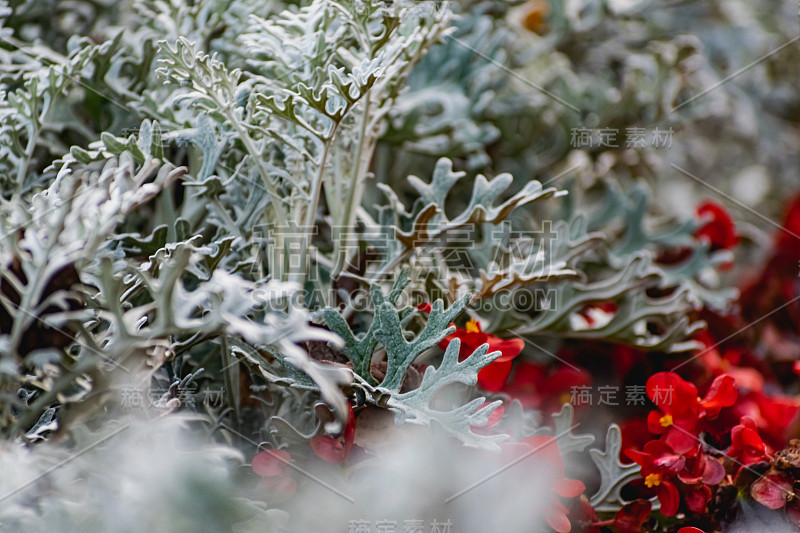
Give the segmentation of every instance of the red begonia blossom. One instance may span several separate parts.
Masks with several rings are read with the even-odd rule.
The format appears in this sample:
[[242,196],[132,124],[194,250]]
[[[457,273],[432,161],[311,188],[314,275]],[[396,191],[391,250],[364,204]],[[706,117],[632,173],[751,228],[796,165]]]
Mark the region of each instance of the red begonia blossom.
[[733,248],[738,242],[735,226],[729,214],[723,206],[713,201],[706,201],[696,208],[696,212],[699,218],[710,219],[706,223],[699,227],[695,233],[696,237],[706,240],[710,243],[712,251],[716,250]]
[[745,466],[760,462],[768,459],[768,449],[758,432],[756,422],[751,418],[746,416],[741,418],[741,423],[731,429],[731,445],[727,451],[727,455],[736,460]]
[[692,384],[682,379],[678,374],[671,372],[661,372],[649,377],[646,387],[647,395],[659,409],[650,412],[648,416],[648,427],[653,434],[663,435],[662,440],[678,453],[687,453],[697,444],[697,424],[703,418],[712,418],[718,415],[720,410],[735,403],[738,395],[733,378],[724,374],[716,378],[704,398],[698,398],[697,388]]
[[626,454],[635,462],[641,466],[641,472],[646,488],[654,489],[661,505],[661,513],[668,517],[676,514],[680,503],[680,495],[675,482],[679,473],[685,465],[685,459],[682,455],[675,453],[665,442],[654,440],[645,445],[643,451],[631,450],[626,450]]

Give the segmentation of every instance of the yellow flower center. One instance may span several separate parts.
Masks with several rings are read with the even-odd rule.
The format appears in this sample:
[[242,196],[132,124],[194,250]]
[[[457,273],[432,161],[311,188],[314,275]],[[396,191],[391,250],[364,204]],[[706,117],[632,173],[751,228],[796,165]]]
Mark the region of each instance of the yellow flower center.
[[572,394],[568,392],[563,392],[565,393],[562,393],[559,399],[560,399],[561,405],[571,403],[573,395]]
[[673,423],[673,417],[669,414],[667,414],[662,417],[659,420],[660,425],[665,428],[671,426]]
[[547,2],[540,0],[533,0],[525,6],[526,12],[523,16],[523,26],[530,31],[541,35],[546,29],[546,20],[549,10],[549,6]]
[[660,474],[649,474],[645,479],[645,484],[649,489],[655,486],[659,486],[661,483],[661,479],[662,479]]
[[470,319],[466,324],[466,332],[469,333],[478,333],[481,331],[479,323],[474,319]]

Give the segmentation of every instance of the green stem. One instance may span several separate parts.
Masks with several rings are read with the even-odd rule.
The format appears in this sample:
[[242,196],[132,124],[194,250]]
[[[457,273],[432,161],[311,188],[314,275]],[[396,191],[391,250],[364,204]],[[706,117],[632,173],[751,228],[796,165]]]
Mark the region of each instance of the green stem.
[[305,220],[301,229],[302,233],[300,248],[300,265],[301,271],[296,274],[296,280],[302,285],[305,278],[306,268],[306,264],[312,228],[315,222],[316,214],[323,188],[323,183],[327,162],[339,123],[335,123],[327,140],[324,146],[318,171],[312,186],[309,202],[305,216]]
[[[353,174],[349,187],[348,194],[343,215],[339,221],[339,233],[334,245],[335,270],[331,273],[333,277],[338,277],[347,262],[347,250],[345,246],[348,241],[349,233],[354,224],[355,206],[360,205],[363,192],[363,179],[365,171],[365,167],[371,160],[374,147],[371,139],[367,140],[367,126],[369,122],[370,99],[368,90],[364,97],[365,99],[359,135],[359,142],[353,167]],[[365,151],[365,144],[369,144],[369,148]]]

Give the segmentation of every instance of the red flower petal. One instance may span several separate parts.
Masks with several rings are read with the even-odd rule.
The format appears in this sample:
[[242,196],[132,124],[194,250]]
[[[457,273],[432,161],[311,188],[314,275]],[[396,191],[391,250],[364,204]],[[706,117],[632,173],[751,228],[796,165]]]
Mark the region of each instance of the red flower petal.
[[649,432],[655,435],[660,435],[664,433],[667,428],[662,425],[660,421],[664,414],[660,411],[655,410],[648,413],[647,422],[647,427]]
[[695,486],[692,486],[684,491],[684,500],[688,509],[692,512],[696,513],[700,513],[704,512],[711,497],[711,489],[705,485],[699,485]]
[[558,473],[563,473],[563,460],[555,438],[551,436],[543,435],[535,435],[526,438],[521,442],[537,450],[534,455],[541,460],[543,460]]
[[354,443],[355,431],[355,415],[351,405],[348,402],[348,420],[346,424],[343,432],[344,446],[345,456],[348,455]]
[[328,435],[318,435],[310,438],[310,445],[315,454],[321,459],[326,462],[334,464],[340,464],[345,460],[346,454],[344,445],[340,440]]
[[731,428],[731,445],[727,453],[732,457],[738,460],[746,466],[766,459],[767,455],[767,448],[758,432],[755,421],[749,417],[745,416],[740,419],[740,424]]
[[285,499],[293,495],[296,491],[297,487],[297,483],[293,478],[285,476],[280,477],[266,477],[261,480],[258,485],[261,489],[271,491],[281,498],[281,500]]
[[792,234],[800,234],[800,194],[790,202],[783,220],[783,227],[790,231],[786,232],[780,230],[777,234],[777,238],[776,249],[797,250],[797,239]]
[[264,477],[271,477],[281,475],[286,467],[291,458],[290,454],[284,450],[263,450],[253,457],[251,464],[252,469],[255,474]]
[[624,451],[631,448],[640,450],[652,438],[649,433],[648,423],[640,418],[633,418],[620,426],[622,437],[621,449],[624,452],[620,454],[620,460],[626,463],[630,462]]
[[723,465],[715,459],[709,458],[706,462],[702,480],[706,485],[715,485],[721,482],[725,476],[725,470]]
[[697,403],[697,390],[694,385],[684,380],[677,374],[673,372],[660,372],[651,376],[648,380],[646,386],[646,391],[649,398],[663,411],[668,414],[677,415],[683,414],[693,410]]
[[624,450],[625,455],[629,458],[634,462],[644,467],[645,464],[652,465],[652,456],[647,453],[632,448]]
[[662,441],[657,440],[653,440],[644,445],[643,450],[647,453],[657,457],[665,455],[675,455],[673,449],[669,445]]
[[676,515],[680,502],[680,496],[677,488],[671,481],[663,481],[658,487],[656,492],[661,506],[660,510],[663,515],[668,517]]
[[736,401],[738,397],[738,391],[735,384],[735,380],[730,375],[719,375],[713,382],[708,392],[705,397],[701,402],[701,406],[712,416],[718,413],[719,409],[733,405]]
[[553,506],[546,518],[547,523],[552,529],[558,533],[569,533],[571,530],[571,524],[567,516],[567,512],[563,505],[556,501],[552,501]]
[[483,389],[489,392],[498,392],[502,390],[511,371],[512,367],[512,361],[499,362],[496,360],[480,370],[478,374],[478,385]]
[[679,529],[677,533],[705,533],[704,531],[698,528],[694,527],[683,527]]
[[490,345],[490,351],[501,351],[502,356],[494,362],[499,362],[508,361],[517,357],[521,353],[524,348],[524,340],[518,338],[503,340],[490,334],[488,341]]
[[750,492],[752,497],[761,504],[771,509],[778,509],[783,507],[786,503],[787,499],[792,493],[793,484],[787,475],[781,472],[768,472],[752,484]]
[[642,499],[638,499],[626,505],[620,509],[615,516],[613,526],[618,533],[641,533],[643,525],[649,518],[652,507],[650,501]]
[[585,491],[585,487],[584,483],[578,480],[564,478],[556,481],[553,485],[552,490],[560,496],[567,498],[571,498],[579,496]]
[[662,437],[663,441],[671,447],[675,452],[680,454],[687,453],[697,445],[698,440],[695,434],[695,430],[693,422],[688,424],[683,421],[679,421],[668,428],[666,434]]
[[738,241],[734,224],[730,216],[722,205],[712,201],[706,201],[697,208],[697,215],[704,218],[710,218],[711,220],[699,228],[695,233],[696,237],[707,240],[711,245],[712,250],[723,249],[729,249],[735,246]]

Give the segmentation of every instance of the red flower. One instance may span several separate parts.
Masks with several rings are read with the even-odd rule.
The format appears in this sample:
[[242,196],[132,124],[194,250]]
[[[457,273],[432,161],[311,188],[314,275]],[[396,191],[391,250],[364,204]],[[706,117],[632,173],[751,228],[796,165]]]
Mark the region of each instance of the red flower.
[[[800,195],[797,195],[788,205],[780,230],[776,234],[772,254],[758,275],[744,284],[740,299],[740,306],[742,317],[749,322],[769,317],[766,323],[771,325],[793,337],[797,335],[800,322],[800,304],[791,301],[797,296],[799,288],[797,274],[797,266],[800,259],[800,240],[795,236],[800,234]],[[761,328],[767,324],[762,323]]]
[[[672,516],[677,512],[682,498],[687,510],[694,513],[704,513],[712,494],[710,486],[719,484],[725,476],[725,470],[720,461],[709,457],[704,453],[701,445],[697,444],[691,452],[683,455],[675,453],[668,445],[661,441],[651,441],[645,445],[643,451],[628,449],[624,452],[642,467],[641,472],[645,487],[655,493],[661,503],[661,512],[666,516]],[[630,517],[622,516],[626,523],[632,527]],[[643,497],[651,492],[643,488]]]
[[652,506],[649,500],[638,499],[622,507],[617,513],[613,521],[613,526],[618,533],[641,533],[645,522],[649,519]]
[[711,490],[709,486],[704,484],[695,485],[684,487],[683,491],[683,498],[688,510],[694,513],[704,513],[711,498]]
[[739,400],[733,409],[738,419],[745,416],[751,418],[755,423],[762,439],[770,446],[777,448],[782,447],[788,439],[791,429],[797,422],[800,411],[800,401],[794,397],[784,396],[768,396],[760,392],[750,392]]
[[315,454],[321,459],[326,462],[334,464],[339,464],[345,461],[353,445],[355,433],[355,418],[352,406],[348,405],[349,411],[348,416],[348,420],[344,428],[341,438],[336,438],[332,436],[323,434],[314,436],[310,440],[310,445]]
[[709,459],[698,444],[693,452],[685,456],[685,467],[678,475],[681,484],[680,488],[686,505],[689,511],[696,513],[703,513],[711,497],[711,490],[709,485],[718,485],[725,476],[725,470],[721,463],[713,458]]
[[503,392],[520,401],[525,408],[540,409],[544,399],[541,393],[541,386],[547,378],[548,371],[546,366],[525,361],[521,361],[516,365],[510,379],[503,388]]
[[601,526],[596,513],[586,496],[582,495],[578,501],[577,506],[573,507],[573,510],[571,522],[578,525],[578,530],[582,533],[602,533]]
[[704,531],[698,528],[694,527],[683,527],[679,529],[677,533],[705,533]]
[[259,485],[263,488],[272,490],[280,498],[288,498],[296,492],[297,483],[290,475],[289,466],[291,459],[290,454],[284,450],[263,450],[253,457],[251,464],[251,468],[255,474],[264,478]]
[[521,338],[504,340],[494,335],[482,332],[480,325],[476,320],[472,319],[466,323],[466,329],[457,328],[453,334],[449,335],[439,343],[440,348],[446,349],[452,339],[457,338],[461,340],[459,359],[463,360],[468,357],[478,348],[484,344],[489,344],[489,352],[501,351],[502,355],[479,371],[478,376],[478,385],[485,390],[491,392],[498,392],[503,388],[512,368],[512,360],[518,356],[524,347],[524,342]]
[[698,206],[696,213],[701,219],[711,219],[695,231],[695,237],[706,240],[710,243],[712,251],[723,249],[732,249],[738,242],[738,238],[733,221],[724,207],[717,203],[712,201],[707,201]]
[[697,423],[702,418],[712,418],[718,415],[721,408],[733,405],[738,395],[733,378],[724,374],[716,378],[703,400],[698,397],[696,387],[673,372],[661,372],[649,377],[646,387],[647,395],[659,409],[650,412],[648,416],[648,428],[654,435],[664,434],[662,440],[678,453],[685,453],[693,449],[697,442]]
[[722,408],[731,406],[735,403],[738,397],[738,391],[736,387],[735,381],[731,376],[724,374],[715,378],[704,398],[700,400],[701,414],[701,418],[714,418],[718,415]]
[[288,465],[291,459],[290,454],[284,450],[265,450],[258,453],[252,460],[251,466],[255,474],[264,477],[273,477],[285,474]]
[[677,487],[673,481],[685,465],[684,457],[675,453],[666,443],[659,441],[651,441],[645,445],[643,451],[626,450],[626,454],[635,462],[641,466],[641,473],[646,487],[654,489],[661,505],[661,513],[666,516],[672,516],[676,514],[680,503],[680,496]]
[[702,483],[710,485],[716,485],[724,478],[725,474],[724,468],[720,462],[714,459],[708,459],[699,443],[694,450],[683,456],[686,460],[684,470],[679,473],[679,479],[686,484],[693,484]]
[[[555,495],[565,498],[574,498],[580,496],[585,490],[585,486],[581,481],[565,478],[563,460],[554,437],[538,435],[526,438],[522,442],[526,445],[536,450],[535,457],[547,471],[541,473],[548,476],[551,483],[552,491]],[[558,533],[567,533],[571,531],[571,524],[568,517],[569,511],[557,498],[551,496],[549,503],[549,513],[546,519],[549,526]]]
[[741,418],[741,423],[731,429],[731,445],[726,454],[735,459],[745,466],[768,459],[767,447],[758,433],[756,423],[752,418],[746,416]]

